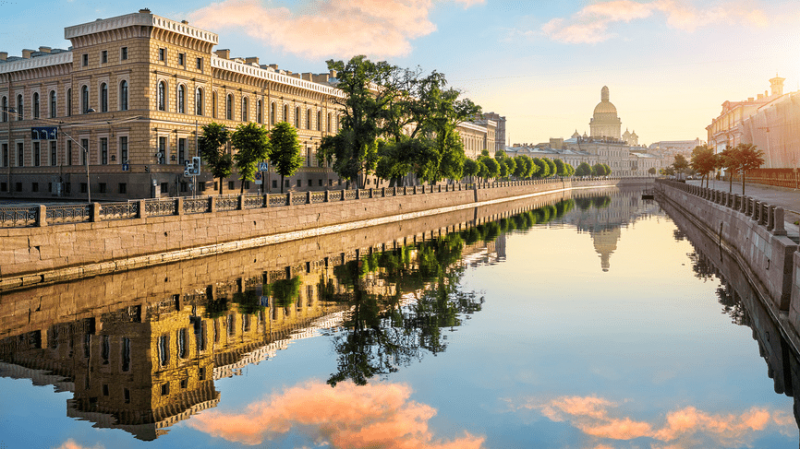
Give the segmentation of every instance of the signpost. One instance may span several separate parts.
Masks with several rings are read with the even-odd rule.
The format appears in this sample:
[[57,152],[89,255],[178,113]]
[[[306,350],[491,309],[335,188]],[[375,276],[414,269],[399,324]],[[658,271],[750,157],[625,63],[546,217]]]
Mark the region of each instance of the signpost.
[[[269,165],[268,161],[263,161],[259,163],[258,172],[256,176],[256,184],[262,184],[262,195],[265,191],[265,184],[268,184],[269,170]],[[265,181],[264,175],[260,174],[263,172],[267,172],[267,178]]]
[[[185,167],[184,176],[187,177],[195,178],[200,175],[201,171],[201,157],[193,157],[191,161],[187,160],[185,162]],[[193,199],[196,195],[196,179],[192,179],[192,183]]]

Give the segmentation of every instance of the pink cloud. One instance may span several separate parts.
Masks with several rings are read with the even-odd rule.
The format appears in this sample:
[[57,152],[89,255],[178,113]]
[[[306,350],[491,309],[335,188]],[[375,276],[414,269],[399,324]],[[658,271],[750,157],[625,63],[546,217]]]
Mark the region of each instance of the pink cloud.
[[[199,26],[213,30],[237,29],[264,43],[310,59],[330,57],[348,58],[358,54],[366,54],[372,57],[406,56],[411,50],[411,40],[435,32],[436,26],[428,19],[435,0],[324,0],[313,2],[313,7],[303,12],[294,12],[287,8],[266,4],[261,0],[226,0],[214,3],[191,14],[192,21]],[[468,8],[486,0],[450,0]]]
[[485,438],[473,436],[466,432],[463,437],[450,441],[436,441],[427,423],[437,412],[432,407],[409,400],[411,392],[409,386],[398,384],[375,384],[364,386],[357,386],[351,383],[342,383],[333,388],[322,382],[316,381],[287,389],[283,393],[250,404],[244,413],[236,414],[216,411],[204,412],[189,422],[189,426],[213,436],[249,445],[259,445],[265,440],[271,440],[285,434],[294,428],[306,434],[316,441],[325,441],[337,448],[365,449],[370,448],[403,449],[423,448],[438,449],[480,449]]
[[569,396],[547,401],[528,399],[512,406],[515,409],[537,410],[544,416],[556,422],[568,421],[576,428],[588,435],[596,438],[614,440],[630,440],[638,438],[650,438],[653,443],[653,449],[673,449],[693,447],[736,447],[749,444],[758,432],[774,429],[783,434],[796,430],[796,422],[791,414],[781,411],[771,411],[765,408],[754,407],[749,410],[736,414],[711,414],[690,406],[666,414],[664,423],[659,426],[645,421],[640,421],[612,413],[619,404],[594,396],[583,397]]
[[631,0],[612,0],[592,4],[585,7],[568,19],[556,18],[542,25],[542,32],[553,40],[571,44],[586,43],[594,44],[610,39],[616,35],[610,29],[614,23],[646,19],[657,13],[664,17],[670,27],[684,31],[691,32],[701,27],[714,24],[758,26],[762,27],[768,25],[769,21],[763,10],[739,3],[729,2],[725,5],[704,8],[694,6],[687,0],[655,0],[643,3]]

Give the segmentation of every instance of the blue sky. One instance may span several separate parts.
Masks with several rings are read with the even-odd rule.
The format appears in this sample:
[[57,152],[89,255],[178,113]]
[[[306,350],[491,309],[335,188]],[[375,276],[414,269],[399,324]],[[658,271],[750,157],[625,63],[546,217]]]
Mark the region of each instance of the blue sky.
[[460,0],[228,0],[224,1],[180,0],[161,5],[127,1],[1,0],[0,11],[6,20],[0,50],[19,56],[23,48],[69,46],[63,37],[63,27],[129,13],[148,6],[155,14],[174,19],[182,19],[220,34],[220,48],[231,48],[233,56],[259,56],[262,63],[274,63],[293,72],[325,72],[327,59],[345,59],[361,53],[399,65],[443,72],[451,83],[487,110],[506,115],[511,141],[537,143],[552,137],[569,137],[574,130],[585,131],[603,85],[607,85],[625,128],[636,131],[642,143],[678,139],[706,138],[705,128],[726,100],[742,100],[769,89],[769,79],[777,73],[786,79],[786,91],[795,91],[800,83],[800,5],[795,1],[737,0],[560,1]]

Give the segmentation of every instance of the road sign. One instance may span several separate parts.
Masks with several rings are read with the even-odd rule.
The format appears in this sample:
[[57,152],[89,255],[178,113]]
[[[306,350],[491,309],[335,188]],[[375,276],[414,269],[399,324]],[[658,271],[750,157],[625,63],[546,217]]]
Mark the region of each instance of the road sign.
[[258,166],[259,171],[268,171],[268,167],[269,168],[268,162],[263,161],[259,163],[259,168]]
[[129,171],[130,168],[128,163],[123,163],[122,166],[122,171]]
[[31,127],[31,140],[57,140],[57,127]]

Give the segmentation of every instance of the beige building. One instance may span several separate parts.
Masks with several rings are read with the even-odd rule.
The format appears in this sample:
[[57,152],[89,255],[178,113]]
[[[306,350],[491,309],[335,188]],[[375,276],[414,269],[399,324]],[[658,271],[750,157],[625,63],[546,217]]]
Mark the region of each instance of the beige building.
[[590,121],[590,136],[594,139],[608,139],[621,140],[621,120],[618,116],[616,107],[610,101],[610,95],[608,86],[604,86],[601,90],[601,102],[597,104],[594,110],[592,119]]
[[[317,165],[316,152],[323,137],[337,132],[342,108],[335,103],[344,95],[336,87],[336,73],[293,73],[279,68],[277,64],[262,65],[257,57],[235,58],[229,50],[213,50],[219,41],[218,34],[153,14],[145,8],[139,12],[65,28],[65,37],[73,44],[67,51],[40,46],[38,51],[24,50],[21,58],[0,51],[0,196],[85,198],[90,187],[93,199],[116,199],[190,195],[192,179],[184,176],[185,162],[197,154],[198,131],[213,120],[232,129],[243,123],[254,122],[270,127],[285,120],[297,128],[305,159],[304,167],[283,186],[304,190],[343,185],[332,170]],[[462,125],[466,147],[473,151],[495,146],[495,121]],[[204,170],[197,180],[197,194],[209,194],[217,190],[216,180]],[[224,187],[237,193],[242,184],[234,173]],[[265,180],[269,190],[280,191],[278,175]],[[256,191],[260,186],[247,182],[244,189]],[[369,179],[369,187],[377,187],[376,179]]]
[[760,106],[755,112],[740,123],[738,131],[742,142],[756,145],[758,149],[764,152],[764,165],[760,168],[770,170],[790,169],[794,170],[800,168],[800,91],[777,96],[770,101]]

